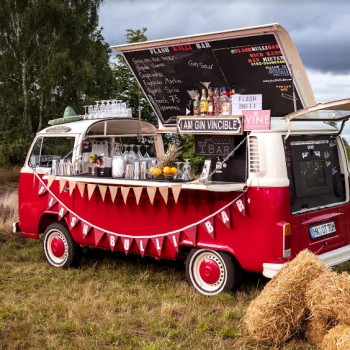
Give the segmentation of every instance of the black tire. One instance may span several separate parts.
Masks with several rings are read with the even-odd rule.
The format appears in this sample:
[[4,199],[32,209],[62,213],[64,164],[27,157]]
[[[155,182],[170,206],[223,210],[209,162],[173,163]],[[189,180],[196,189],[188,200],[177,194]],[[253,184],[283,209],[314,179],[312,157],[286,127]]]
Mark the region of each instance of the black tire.
[[81,249],[79,245],[74,242],[67,228],[63,224],[59,223],[55,223],[48,226],[44,232],[43,243],[43,249],[44,255],[49,264],[55,267],[67,268],[79,265],[81,254]]
[[186,275],[187,279],[194,287],[198,292],[204,295],[216,295],[222,292],[228,292],[239,285],[241,278],[241,267],[228,253],[207,249],[201,249],[193,248],[188,255],[186,259]]

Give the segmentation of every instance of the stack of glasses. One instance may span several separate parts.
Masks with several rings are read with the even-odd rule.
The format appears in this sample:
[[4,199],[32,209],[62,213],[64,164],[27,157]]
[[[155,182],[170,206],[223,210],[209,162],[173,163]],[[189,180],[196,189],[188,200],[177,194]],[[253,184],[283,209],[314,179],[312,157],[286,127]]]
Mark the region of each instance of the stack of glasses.
[[85,114],[84,119],[94,119],[117,118],[132,118],[132,112],[131,108],[127,108],[127,104],[119,100],[114,99],[112,100],[106,100],[96,101],[96,105],[90,105],[84,106],[85,110]]

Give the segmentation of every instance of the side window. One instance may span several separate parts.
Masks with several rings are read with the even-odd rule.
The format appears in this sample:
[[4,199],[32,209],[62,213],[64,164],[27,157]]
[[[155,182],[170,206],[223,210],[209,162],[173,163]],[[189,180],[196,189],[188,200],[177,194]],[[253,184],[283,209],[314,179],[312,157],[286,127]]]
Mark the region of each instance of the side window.
[[29,161],[29,166],[48,167],[52,167],[52,160],[56,160],[58,161],[64,158],[68,160],[72,160],[72,152],[74,147],[75,137],[39,137],[36,142],[33,148]]

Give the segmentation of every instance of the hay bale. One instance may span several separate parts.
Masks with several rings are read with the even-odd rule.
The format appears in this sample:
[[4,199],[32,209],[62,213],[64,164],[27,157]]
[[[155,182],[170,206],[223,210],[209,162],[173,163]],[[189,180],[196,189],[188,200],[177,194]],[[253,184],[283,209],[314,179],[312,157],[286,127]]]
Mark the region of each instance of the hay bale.
[[249,334],[255,341],[259,341],[276,346],[284,342],[299,331],[302,323],[306,317],[306,305],[305,294],[308,284],[315,279],[321,274],[329,270],[319,258],[308,250],[304,250],[297,255],[293,260],[285,265],[281,270],[265,287],[261,293],[249,306],[243,321],[244,326]]
[[339,325],[331,329],[326,335],[323,340],[321,344],[321,349],[324,350],[350,350],[350,326],[342,324],[339,324]]
[[311,344],[320,346],[325,335],[333,326],[339,323],[350,325],[350,275],[346,273],[338,274],[332,271],[327,272],[322,274],[310,283],[305,294],[307,307],[310,311],[310,318],[305,335],[308,340]]
[[319,318],[309,317],[311,318],[307,320],[305,327],[305,336],[308,342],[313,345],[321,346],[323,340],[328,331],[334,327],[336,325],[334,321],[325,319],[326,318],[318,317]]

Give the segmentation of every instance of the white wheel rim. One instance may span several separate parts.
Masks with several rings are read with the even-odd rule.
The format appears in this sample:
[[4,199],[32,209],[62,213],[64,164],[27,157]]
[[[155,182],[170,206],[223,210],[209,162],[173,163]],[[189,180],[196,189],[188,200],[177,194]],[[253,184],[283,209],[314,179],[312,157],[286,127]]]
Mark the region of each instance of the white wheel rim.
[[[190,276],[192,282],[195,288],[201,293],[205,295],[213,295],[218,294],[224,289],[227,279],[227,269],[225,264],[221,257],[213,250],[198,250],[192,257],[189,268]],[[208,259],[213,261],[217,264],[220,271],[220,275],[218,279],[215,283],[210,284],[205,282],[202,277],[200,272],[200,268],[201,264],[207,260]]]
[[[55,266],[61,266],[67,261],[68,255],[68,243],[65,236],[59,231],[58,231],[54,229],[50,230],[46,237],[45,246],[44,244],[45,250],[46,256],[47,256],[51,264]],[[59,257],[55,256],[55,255],[52,250],[52,241],[56,238],[61,239],[65,247],[63,255]]]

